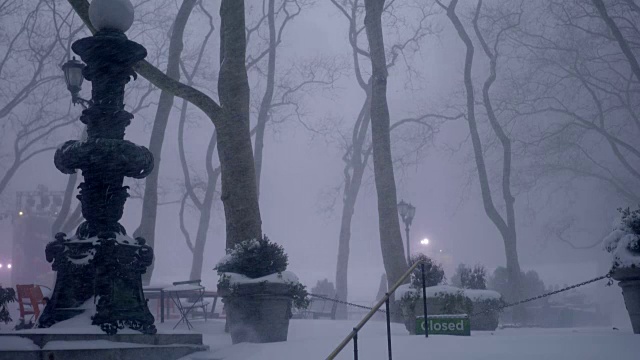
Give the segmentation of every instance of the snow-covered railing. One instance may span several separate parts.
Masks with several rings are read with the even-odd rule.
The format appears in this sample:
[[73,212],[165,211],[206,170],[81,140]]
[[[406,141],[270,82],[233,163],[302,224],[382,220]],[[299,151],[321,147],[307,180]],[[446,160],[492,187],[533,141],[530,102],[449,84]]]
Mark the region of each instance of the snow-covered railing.
[[[429,313],[427,311],[426,292],[425,269],[425,263],[422,261],[417,261],[401,276],[385,295],[383,298],[379,300],[376,304],[354,328],[349,334],[331,353],[327,358],[327,360],[333,360],[348,344],[352,339],[354,344],[354,360],[358,360],[358,333],[364,326],[379,310],[384,303],[386,307],[387,337],[389,359],[392,359],[390,319],[390,306],[389,301],[390,297],[404,282],[419,265],[421,266],[423,301],[424,312],[425,316]],[[425,337],[428,337],[428,329],[425,333]]]

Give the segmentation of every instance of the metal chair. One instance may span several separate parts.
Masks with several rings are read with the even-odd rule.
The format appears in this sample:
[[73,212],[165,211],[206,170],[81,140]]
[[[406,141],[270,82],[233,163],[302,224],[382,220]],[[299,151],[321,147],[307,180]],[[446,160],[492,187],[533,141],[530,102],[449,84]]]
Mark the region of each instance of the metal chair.
[[16,285],[17,300],[19,305],[20,319],[23,324],[26,322],[25,316],[32,315],[28,323],[33,323],[37,322],[41,312],[40,306],[46,305],[46,300],[39,285],[28,284],[26,285]]
[[[201,280],[194,280],[174,282],[172,287],[164,288],[163,292],[168,294],[177,308],[181,316],[181,318],[174,327],[174,329],[182,322],[184,322],[190,330],[192,326],[188,318],[189,314],[193,315],[192,310],[195,308],[202,308],[205,320],[207,320],[207,312],[206,310],[209,303],[204,300],[204,296],[205,288],[200,284]],[[182,302],[181,298],[185,298],[189,301]]]

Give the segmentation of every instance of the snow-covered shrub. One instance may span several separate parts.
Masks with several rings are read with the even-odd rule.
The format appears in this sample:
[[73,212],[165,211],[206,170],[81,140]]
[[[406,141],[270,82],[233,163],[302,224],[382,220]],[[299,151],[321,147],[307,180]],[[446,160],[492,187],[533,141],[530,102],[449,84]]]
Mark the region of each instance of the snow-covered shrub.
[[244,275],[250,278],[257,278],[285,271],[288,265],[288,257],[282,246],[272,242],[265,235],[261,238],[248,240],[238,244],[232,249],[227,249],[227,254],[217,265],[215,269],[220,273],[235,273]]
[[306,286],[298,282],[299,283],[294,283],[290,284],[290,294],[293,300],[293,307],[300,309],[307,309],[310,304],[310,299],[307,291],[306,290]]
[[15,292],[13,288],[4,288],[0,285],[0,320],[6,324],[12,321],[9,312],[7,308],[8,303],[14,302],[16,301]]
[[442,301],[442,314],[472,314],[474,307],[473,303],[462,291],[455,293],[441,293],[436,296]]
[[621,214],[621,220],[614,228],[612,232],[604,239],[603,244],[605,250],[613,255],[613,262],[612,269],[627,267],[633,268],[640,267],[640,208],[632,211],[628,208],[624,209],[617,209]]
[[265,234],[262,238],[244,241],[238,244],[232,249],[227,249],[227,254],[215,267],[219,275],[218,288],[228,291],[229,296],[233,296],[238,286],[242,284],[254,284],[258,283],[265,284],[269,283],[286,284],[293,302],[293,306],[300,309],[306,309],[310,303],[306,286],[300,283],[294,273],[286,271],[288,264],[288,257],[282,246],[270,241]]
[[[411,256],[411,265],[412,265],[419,261],[423,261],[425,264],[425,281],[427,287],[431,286],[435,286],[440,284],[444,282],[445,278],[444,270],[441,265],[436,263],[430,258],[424,254],[421,253]],[[422,277],[421,266],[417,266],[411,275],[411,283],[412,287],[417,288],[422,288]]]
[[467,289],[487,289],[487,273],[486,268],[482,265],[475,265],[472,269],[471,267],[461,263],[456,270],[451,280],[453,285],[459,287]]
[[334,284],[327,279],[325,277],[325,279],[317,281],[316,285],[310,290],[314,294],[321,295],[333,299],[336,295],[336,290]]

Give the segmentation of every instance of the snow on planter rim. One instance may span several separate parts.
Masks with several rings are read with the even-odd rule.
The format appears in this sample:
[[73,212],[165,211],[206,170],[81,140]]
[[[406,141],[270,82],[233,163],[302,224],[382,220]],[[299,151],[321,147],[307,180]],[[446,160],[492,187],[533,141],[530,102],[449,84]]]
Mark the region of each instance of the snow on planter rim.
[[280,273],[276,273],[261,277],[257,278],[250,278],[244,275],[230,272],[219,274],[222,276],[226,276],[229,280],[230,285],[248,284],[265,282],[270,283],[279,283],[283,284],[298,283],[299,281],[298,277],[294,273],[290,271],[284,271]]

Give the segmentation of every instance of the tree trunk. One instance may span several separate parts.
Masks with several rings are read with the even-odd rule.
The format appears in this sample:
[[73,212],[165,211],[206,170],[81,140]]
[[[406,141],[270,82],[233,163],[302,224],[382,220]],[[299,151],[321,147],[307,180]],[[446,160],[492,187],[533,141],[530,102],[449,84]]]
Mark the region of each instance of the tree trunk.
[[78,203],[75,209],[62,225],[60,231],[61,232],[68,234],[80,225],[81,222],[83,221],[82,208],[80,203]]
[[207,177],[208,179],[204,197],[200,211],[200,216],[199,223],[194,243],[193,253],[193,257],[190,275],[190,280],[201,279],[204,253],[211,217],[211,213],[217,181],[219,176],[219,170],[214,170],[212,165],[213,155],[216,144],[216,134],[214,133],[211,139],[207,150],[206,159]]
[[73,174],[69,175],[63,198],[63,202],[56,218],[51,227],[52,236],[61,231],[64,223],[68,216],[70,211],[73,194],[76,188],[78,173]]
[[[344,170],[344,189],[342,214],[337,261],[336,280],[336,293],[338,300],[347,301],[348,297],[348,264],[350,252],[351,226],[357,200],[363,177],[369,157],[369,152],[363,154],[363,149],[370,122],[370,92],[367,88],[365,102],[364,102],[353,130],[351,148],[346,150],[344,157],[346,162]],[[336,315],[336,319],[347,319],[347,308],[346,304],[338,304]]]
[[[145,238],[149,246],[154,247],[155,243],[155,232],[158,202],[158,184],[160,171],[161,155],[166,129],[174,100],[174,96],[172,92],[162,89],[151,135],[149,149],[154,157],[154,171],[146,178],[142,213],[140,226],[134,232],[134,236],[141,236]],[[173,25],[169,48],[169,52],[166,75],[175,80],[180,80],[180,59],[183,48],[183,40],[184,30],[190,15],[198,0],[184,0],[179,10]],[[152,263],[142,277],[144,284],[148,284],[151,278],[155,263]]]
[[266,89],[260,107],[258,115],[255,138],[255,166],[257,189],[259,196],[262,168],[264,141],[266,126],[269,116],[269,112],[273,99],[275,83],[276,59],[276,54],[277,46],[276,39],[275,16],[275,0],[269,0],[267,17],[269,29],[269,47],[267,71],[267,76]]
[[[368,40],[372,66],[371,85],[372,96],[371,101],[371,120],[374,172],[378,203],[380,242],[384,264],[389,284],[396,283],[407,269],[399,221],[397,213],[397,199],[390,140],[390,118],[386,95],[387,87],[387,69],[381,19],[385,0],[365,0],[365,9],[366,13],[364,21]],[[398,314],[396,302],[394,300],[394,313]],[[394,315],[394,321],[401,321],[398,315]]]
[[11,166],[7,170],[0,180],[0,194],[2,194],[5,189],[9,183],[9,182],[15,174],[19,168],[21,164],[18,158],[16,158]]
[[[343,202],[341,225],[339,238],[336,277],[336,294],[339,301],[347,301],[348,297],[348,266],[350,251],[351,225],[357,198],[360,186],[351,185],[348,189],[345,189],[345,196]],[[347,305],[339,303],[336,312],[336,319],[347,319]],[[360,180],[362,177],[362,172],[360,172]],[[358,175],[354,174],[354,177]]]
[[262,231],[255,170],[250,131],[249,102],[250,94],[245,62],[246,44],[244,0],[222,0],[220,9],[221,25],[221,62],[219,75],[218,88],[223,120],[217,129],[218,137],[218,151],[221,167],[221,198],[224,206],[226,225],[226,245],[229,249],[239,242],[260,237]]
[[464,44],[466,49],[464,67],[464,82],[466,97],[467,119],[474,155],[485,212],[501,234],[505,245],[505,251],[511,294],[514,300],[520,298],[520,268],[517,254],[515,221],[514,200],[510,190],[511,160],[511,144],[510,140],[501,127],[496,118],[489,96],[489,90],[496,77],[496,55],[491,52],[477,26],[477,21],[482,1],[478,2],[473,22],[477,34],[490,61],[490,74],[483,87],[483,103],[486,109],[492,127],[503,147],[503,165],[502,192],[507,214],[507,221],[502,217],[495,206],[492,196],[482,146],[475,114],[475,99],[472,75],[472,69],[475,49],[472,41],[463,25],[455,12],[458,0],[452,0],[447,10],[447,14]]

